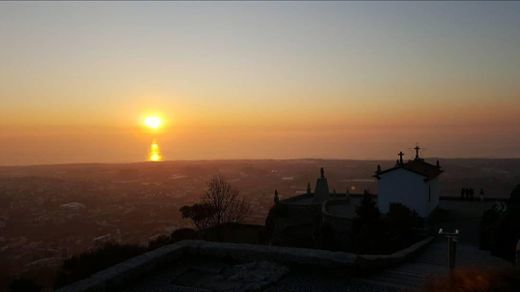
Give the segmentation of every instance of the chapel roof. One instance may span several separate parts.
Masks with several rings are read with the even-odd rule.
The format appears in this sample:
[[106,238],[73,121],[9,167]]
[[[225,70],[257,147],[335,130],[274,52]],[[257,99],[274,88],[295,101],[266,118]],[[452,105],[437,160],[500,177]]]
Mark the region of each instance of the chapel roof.
[[426,180],[430,180],[440,175],[443,171],[441,168],[438,159],[436,165],[431,164],[427,162],[419,156],[419,152],[420,148],[417,146],[413,149],[416,149],[416,155],[414,159],[404,163],[402,158],[404,154],[401,151],[399,154],[400,159],[396,161],[396,165],[393,167],[385,170],[381,170],[380,165],[374,176],[379,179],[381,175],[398,169],[404,169],[423,176]]

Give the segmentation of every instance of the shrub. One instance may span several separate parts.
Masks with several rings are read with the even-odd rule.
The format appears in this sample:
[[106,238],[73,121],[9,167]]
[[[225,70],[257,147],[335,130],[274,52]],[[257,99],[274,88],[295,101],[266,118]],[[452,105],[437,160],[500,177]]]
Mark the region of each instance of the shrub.
[[383,237],[384,225],[381,219],[381,214],[374,201],[369,194],[365,194],[362,199],[361,204],[356,211],[357,216],[354,218],[352,226],[352,242],[355,253],[381,253],[381,244]]
[[125,244],[108,243],[99,248],[70,258],[65,261],[55,283],[55,287],[60,287],[87,277],[96,272],[102,270],[125,260],[136,256],[145,252],[146,250],[144,247],[135,245]]
[[199,239],[199,236],[196,230],[188,228],[181,228],[173,231],[171,235],[163,235],[148,243],[148,249],[151,250],[158,248],[162,246],[174,243],[183,240]]
[[401,204],[397,203],[392,203],[389,207],[389,211],[385,218],[385,230],[387,240],[386,244],[388,249],[392,251],[404,248],[410,245],[418,239],[416,229],[423,226],[423,221],[416,212]]
[[517,224],[520,222],[520,208],[511,206],[510,205],[507,211],[498,221],[498,223],[494,233],[494,242],[491,251],[492,254],[503,258],[514,263],[515,259],[515,253],[517,241],[520,239],[520,225]]
[[479,244],[480,249],[489,250],[494,247],[495,243],[494,235],[498,226],[498,223],[501,217],[501,215],[497,208],[494,206],[483,213],[480,223],[479,228],[480,237]]
[[9,291],[14,292],[34,292],[41,291],[42,289],[43,288],[36,284],[33,280],[24,278],[19,278],[12,281],[9,286]]

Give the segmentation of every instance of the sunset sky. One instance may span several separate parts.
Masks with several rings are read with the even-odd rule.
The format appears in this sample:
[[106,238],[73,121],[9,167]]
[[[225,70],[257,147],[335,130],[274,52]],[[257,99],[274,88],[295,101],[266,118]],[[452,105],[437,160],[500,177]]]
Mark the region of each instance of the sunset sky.
[[[400,150],[410,154],[416,142],[427,147],[424,155],[435,157],[520,157],[520,2],[263,2],[64,2],[0,2],[0,165],[83,162],[129,162],[146,160],[150,145],[155,138],[165,159],[318,158],[395,159]],[[165,118],[165,126],[157,133],[143,127],[142,118],[153,112]]]

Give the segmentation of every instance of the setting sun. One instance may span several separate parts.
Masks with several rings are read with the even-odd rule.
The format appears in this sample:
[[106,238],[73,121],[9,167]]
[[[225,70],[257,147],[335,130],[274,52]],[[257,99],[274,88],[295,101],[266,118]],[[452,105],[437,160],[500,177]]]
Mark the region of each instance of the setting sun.
[[144,123],[146,126],[152,129],[158,129],[162,124],[162,120],[160,117],[156,116],[149,116],[145,118]]

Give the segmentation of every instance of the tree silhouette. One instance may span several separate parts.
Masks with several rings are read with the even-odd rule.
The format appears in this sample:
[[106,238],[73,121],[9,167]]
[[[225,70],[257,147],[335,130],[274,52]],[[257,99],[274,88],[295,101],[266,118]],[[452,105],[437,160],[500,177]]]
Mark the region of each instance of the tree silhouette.
[[224,223],[234,222],[239,223],[243,221],[249,212],[250,206],[243,198],[239,196],[239,192],[220,175],[216,175],[209,180],[207,190],[203,196],[201,202],[195,204],[191,206],[183,206],[180,210],[184,218],[190,218],[199,229],[204,229]]
[[380,249],[380,243],[383,235],[384,227],[380,212],[371,196],[366,192],[360,204],[356,211],[357,215],[354,219],[352,225],[353,245],[355,252],[362,253],[377,253]]
[[180,212],[182,213],[182,217],[191,219],[195,226],[200,230],[205,229],[211,226],[213,226],[214,218],[216,211],[210,204],[206,203],[197,203],[191,206],[184,206],[180,208]]

